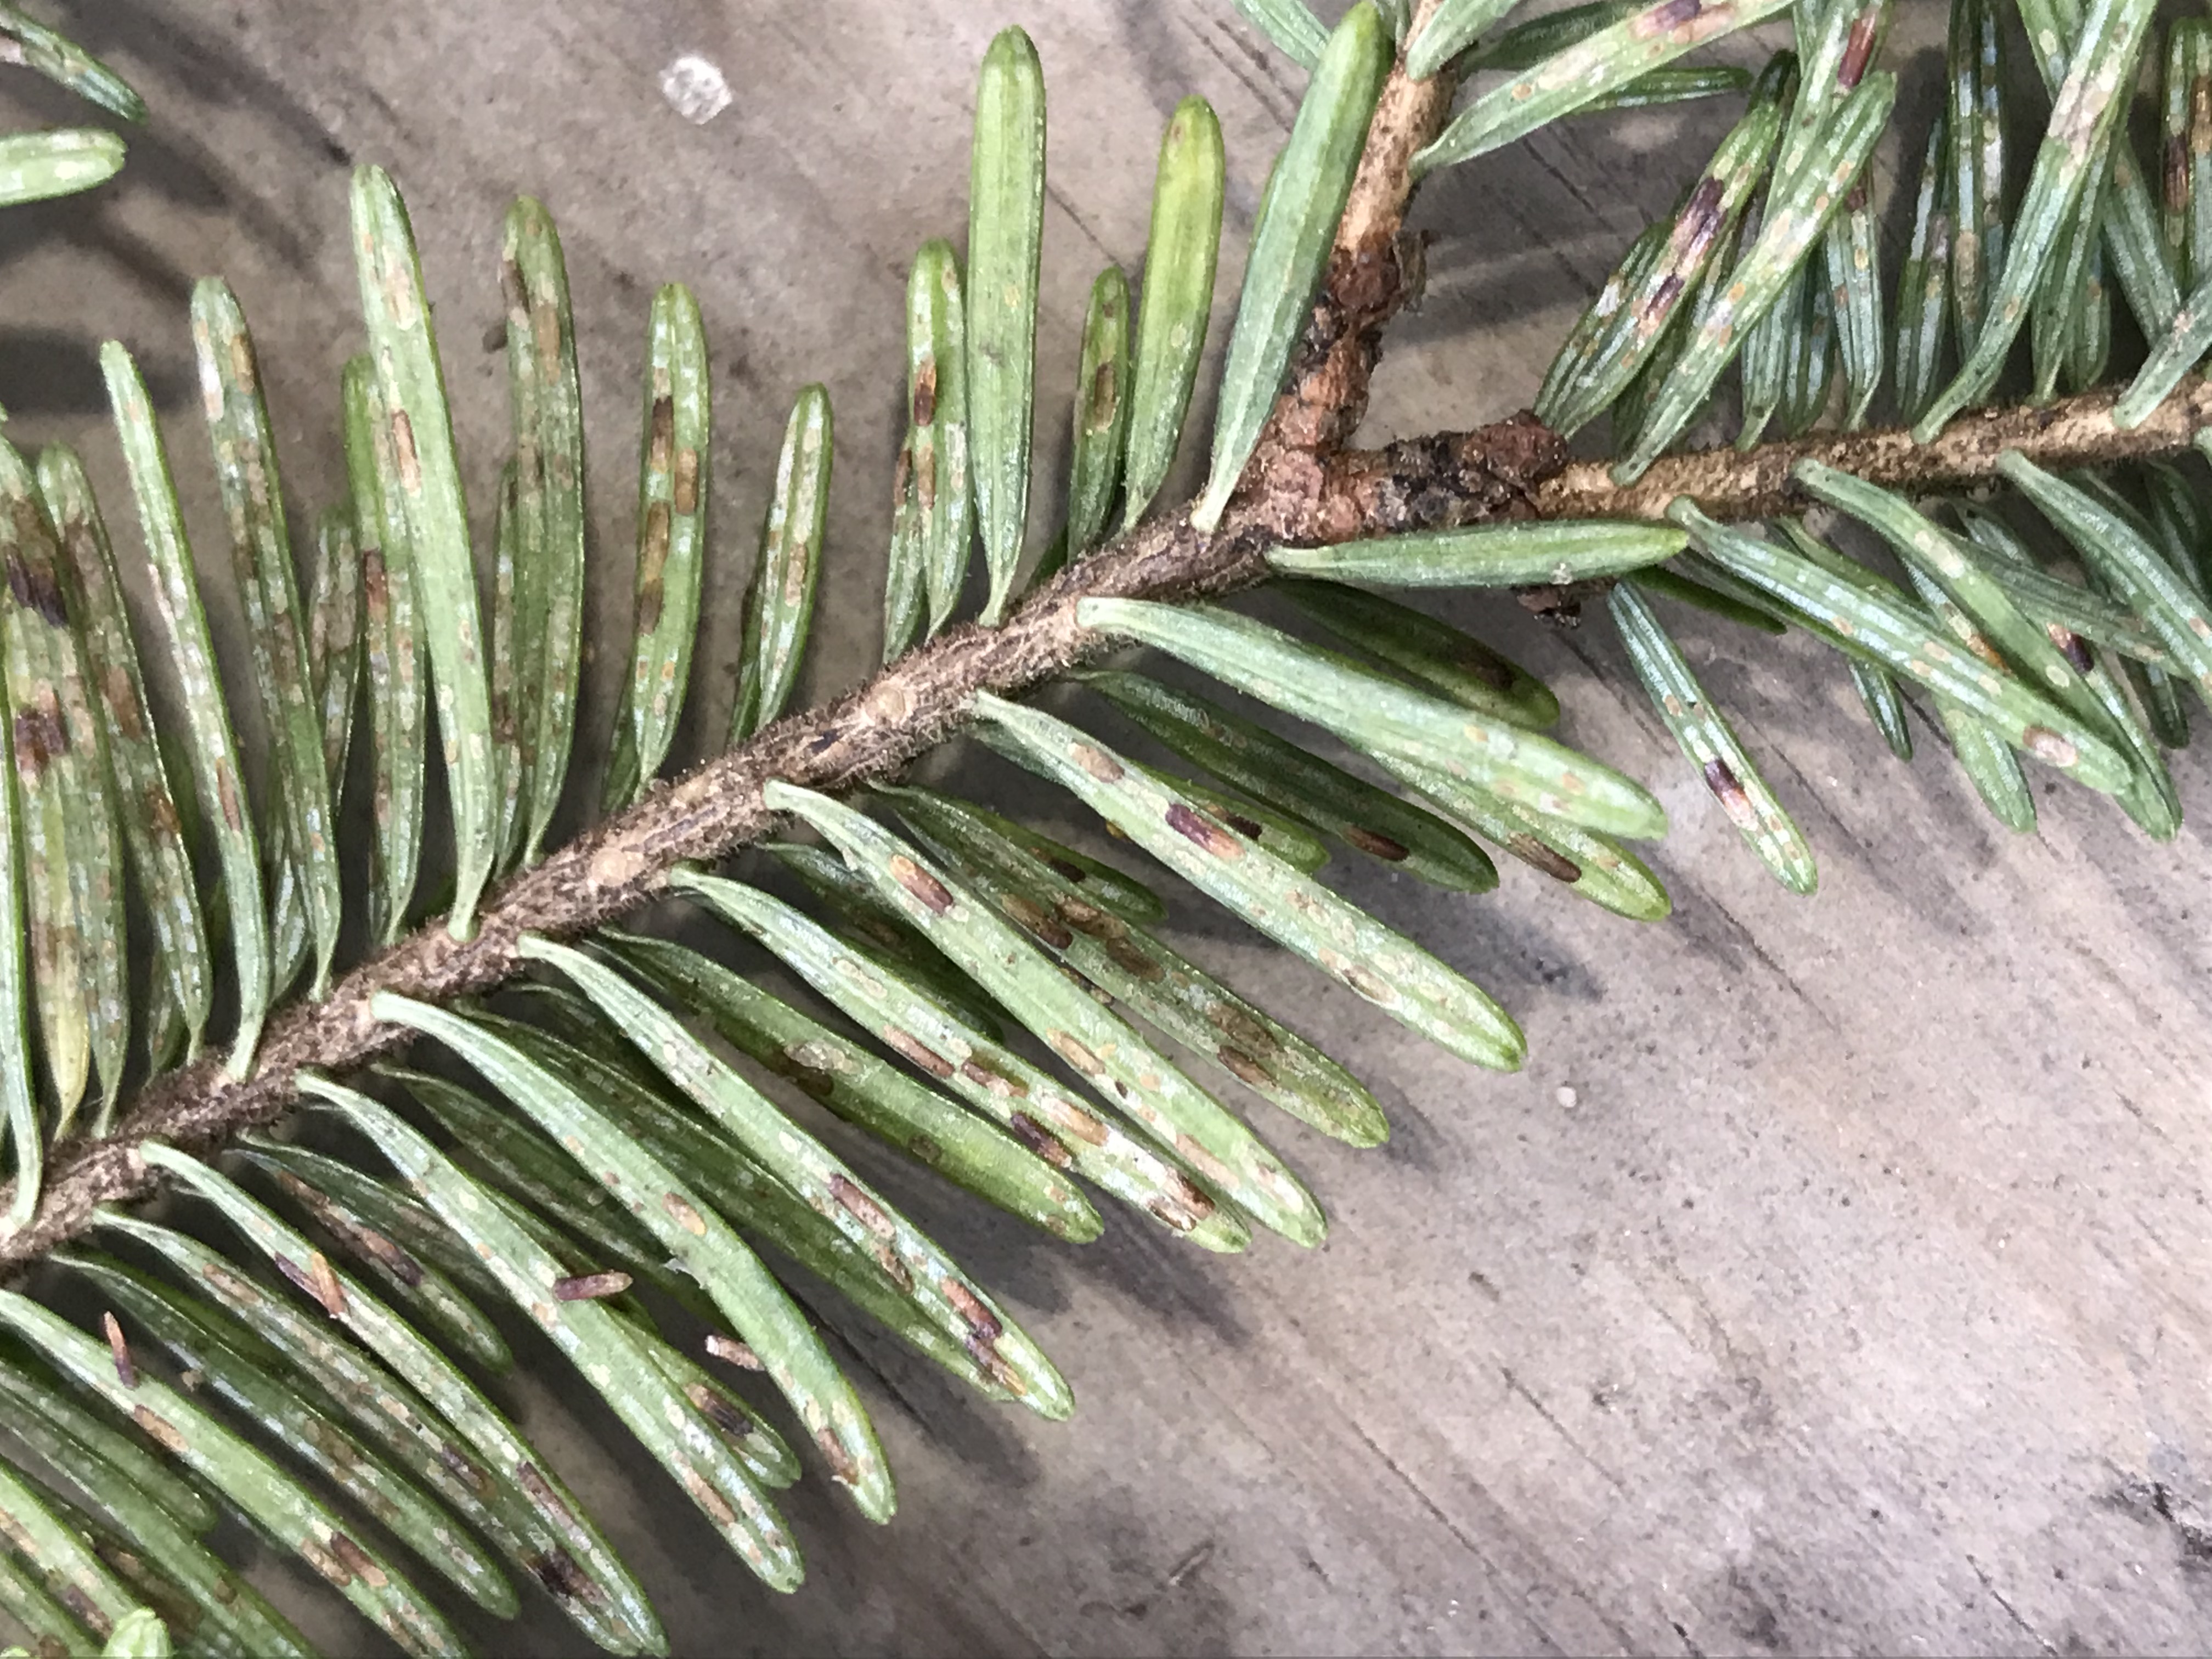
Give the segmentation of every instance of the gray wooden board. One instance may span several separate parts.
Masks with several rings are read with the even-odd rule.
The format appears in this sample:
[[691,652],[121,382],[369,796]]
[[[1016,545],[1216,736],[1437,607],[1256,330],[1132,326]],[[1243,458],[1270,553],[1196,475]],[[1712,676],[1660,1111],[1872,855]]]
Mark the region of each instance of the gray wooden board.
[[[1679,913],[1641,930],[1565,900],[1516,865],[1497,896],[1459,902],[1342,862],[1332,878],[1499,994],[1529,1030],[1529,1069],[1503,1079],[1451,1062],[1176,890],[1176,938],[1369,1079],[1397,1125],[1386,1150],[1353,1154],[1277,1118],[1267,1123],[1334,1215],[1327,1248],[1207,1260],[1125,1219],[1085,1250],[1053,1247],[908,1182],[899,1187],[1055,1354],[1081,1403],[1062,1428],[969,1403],[900,1352],[865,1340],[868,1389],[902,1484],[896,1524],[870,1528],[812,1477],[787,1498],[811,1573],[795,1598],[763,1594],[572,1389],[522,1380],[510,1395],[644,1573],[683,1652],[2203,1650],[2212,1639],[2212,1578],[2196,1561],[2212,1507],[2212,1261],[2202,1172],[2211,1147],[2208,852],[2195,824],[2160,850],[2081,793],[2038,790],[2043,839],[2004,838],[1926,732],[1914,768],[1891,762],[1832,659],[1680,617],[1689,655],[1815,843],[1823,889],[1796,901],[1768,880],[1670,745],[1608,636],[1547,634],[1504,602],[1443,601],[1559,688],[1570,738],[1658,783],[1678,828],[1656,858]],[[914,246],[963,225],[971,68],[998,23],[1026,23],[1048,68],[1052,125],[1036,540],[1052,528],[1083,297],[1101,261],[1137,264],[1158,128],[1184,92],[1214,100],[1229,143],[1231,270],[1302,78],[1217,0],[842,0],[834,3],[52,0],[46,10],[133,76],[156,112],[121,182],[94,198],[0,216],[0,390],[17,441],[80,442],[128,554],[137,548],[91,353],[106,331],[140,349],[163,406],[203,560],[221,569],[219,512],[191,390],[188,281],[221,270],[254,323],[299,522],[341,489],[336,375],[356,335],[343,185],[349,158],[384,161],[407,190],[442,327],[476,514],[487,521],[507,419],[494,265],[505,201],[529,189],[556,213],[570,258],[592,438],[594,764],[629,622],[638,369],[652,286],[682,278],[699,293],[715,351],[717,520],[700,705],[678,752],[725,727],[737,607],[790,397],[808,379],[831,386],[842,442],[811,696],[852,685],[872,660],[898,410],[900,293]],[[1729,117],[1717,106],[1577,123],[1442,179],[1425,200],[1430,293],[1383,368],[1371,432],[1473,425],[1525,401],[1577,306],[1646,216],[1662,210]],[[685,51],[723,66],[735,101],[699,126],[663,100],[660,70]],[[1929,112],[1942,7],[1914,0],[1898,38],[1913,133]],[[1097,849],[1105,844],[1000,765],[960,762],[958,776]],[[284,1607],[344,1651],[362,1639],[327,1597],[263,1562]],[[477,1632],[488,1651],[567,1652],[577,1638],[538,1605],[521,1626]],[[0,82],[8,125],[77,119],[66,100],[19,76]],[[2195,752],[2176,768],[2191,811],[2212,813],[2212,780]]]

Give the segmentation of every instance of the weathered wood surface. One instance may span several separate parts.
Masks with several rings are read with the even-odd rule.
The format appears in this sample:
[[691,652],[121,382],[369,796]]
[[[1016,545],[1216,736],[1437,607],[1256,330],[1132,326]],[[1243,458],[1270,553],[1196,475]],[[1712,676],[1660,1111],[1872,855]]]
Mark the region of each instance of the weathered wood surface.
[[[1079,1389],[1078,1419],[1057,1429],[974,1406],[879,1342],[864,1346],[903,1500],[892,1528],[871,1529],[810,1480],[791,1500],[811,1571],[799,1596],[773,1601],[728,1561],[661,1480],[572,1431],[607,1419],[540,1389],[519,1397],[644,1570],[684,1652],[2198,1650],[2212,1642],[2212,1243],[2208,1241],[2208,854],[2198,829],[2156,850],[2081,793],[2039,788],[2043,839],[2005,838],[1925,731],[1914,768],[1889,761],[1835,665],[1802,646],[1689,627],[1693,655],[1815,840],[1824,888],[1797,902],[1767,880],[1675,757],[1607,633],[1547,634],[1504,604],[1451,604],[1559,686],[1573,739],[1662,782],[1678,830],[1656,856],[1679,914],[1644,930],[1571,905],[1516,868],[1497,896],[1460,903],[1351,867],[1349,889],[1492,987],[1527,1024],[1534,1058],[1520,1078],[1481,1076],[1438,1055],[1180,894],[1181,937],[1369,1078],[1398,1125],[1388,1150],[1360,1155],[1271,1122],[1334,1217],[1327,1249],[1207,1260],[1125,1222],[1086,1250],[1047,1248],[916,1188],[916,1204],[1043,1337]],[[272,0],[53,0],[51,10],[135,76],[157,112],[122,183],[96,199],[0,216],[0,392],[20,440],[82,439],[110,501],[125,501],[90,352],[96,331],[121,333],[149,362],[210,557],[220,523],[189,393],[188,280],[222,270],[255,322],[298,507],[338,491],[336,373],[356,337],[342,182],[350,159],[383,161],[407,189],[436,296],[477,501],[487,507],[506,419],[493,261],[505,201],[530,189],[559,216],[574,274],[593,435],[599,640],[626,629],[637,374],[651,285],[681,277],[699,291],[716,350],[718,518],[709,660],[731,659],[741,580],[791,393],[819,377],[839,402],[841,457],[814,690],[849,684],[875,654],[904,264],[918,241],[963,223],[970,71],[993,27],[1018,19],[1037,37],[1052,87],[1052,184],[1042,362],[1071,378],[1083,293],[1100,261],[1137,262],[1158,125],[1187,90],[1214,100],[1228,134],[1236,247],[1299,85],[1218,0],[913,0],[897,5]],[[1385,368],[1374,424],[1387,434],[1480,422],[1523,402],[1572,310],[1726,118],[1707,110],[1592,121],[1449,175],[1428,198],[1430,296]],[[723,66],[736,101],[703,127],[671,112],[657,78],[685,50]],[[574,1638],[545,1617],[479,1637],[492,1652],[562,1652]],[[1065,463],[1065,389],[1039,401],[1049,477]],[[9,81],[7,115],[66,119],[63,100]],[[720,731],[731,686],[714,674],[693,738]],[[2191,809],[2212,814],[2201,751],[2178,768]],[[1915,0],[1907,46],[1936,40],[1942,8]],[[1000,801],[1035,799],[1005,768],[975,769]],[[1928,112],[1935,64],[1920,56],[1908,108]]]

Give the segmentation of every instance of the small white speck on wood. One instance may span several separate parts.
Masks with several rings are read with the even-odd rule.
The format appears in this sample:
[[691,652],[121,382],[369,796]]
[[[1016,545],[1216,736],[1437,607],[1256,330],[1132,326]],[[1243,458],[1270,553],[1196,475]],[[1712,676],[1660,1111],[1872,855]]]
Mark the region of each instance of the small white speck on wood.
[[696,125],[704,125],[723,112],[732,100],[732,93],[720,68],[712,61],[696,53],[684,53],[673,59],[660,73],[659,87],[667,102],[679,115]]

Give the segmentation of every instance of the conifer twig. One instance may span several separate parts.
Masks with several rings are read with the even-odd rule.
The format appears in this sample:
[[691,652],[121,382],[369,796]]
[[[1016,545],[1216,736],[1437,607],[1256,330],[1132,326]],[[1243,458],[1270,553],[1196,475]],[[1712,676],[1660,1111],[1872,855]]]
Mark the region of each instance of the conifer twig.
[[1408,297],[1414,278],[1404,230],[1412,157],[1433,135],[1450,102],[1448,76],[1415,82],[1397,69],[1384,88],[1297,366],[1219,528],[1203,537],[1183,512],[1139,526],[1060,573],[1000,629],[960,626],[895,662],[846,697],[783,720],[574,841],[491,895],[468,942],[430,925],[352,971],[320,1003],[298,1002],[270,1022],[252,1077],[234,1082],[208,1061],[161,1078],[112,1135],[55,1148],[40,1207],[30,1225],[0,1241],[0,1273],[20,1270],[84,1229],[96,1206],[143,1195],[154,1176],[132,1148],[150,1135],[186,1150],[216,1146],[289,1108],[301,1068],[341,1073],[399,1047],[408,1034],[369,1013],[380,992],[436,1003],[492,988],[520,969],[523,933],[571,939],[658,897],[678,863],[714,861],[763,836],[775,823],[762,793],[772,779],[831,793],[890,777],[962,724],[978,690],[1012,696],[1063,674],[1107,646],[1075,621],[1079,599],[1105,596],[1186,601],[1252,586],[1267,575],[1264,550],[1279,543],[1322,544],[1500,517],[1657,517],[1676,494],[1692,495],[1714,518],[1746,519],[1804,503],[1788,483],[1790,466],[1809,455],[1887,487],[1919,491],[1992,479],[1998,453],[2014,447],[2045,469],[2179,452],[2212,421],[2212,389],[2192,379],[2136,428],[2122,432],[2111,418],[2118,392],[2100,392],[2036,408],[1970,413],[1924,447],[1900,430],[1820,435],[1741,453],[1728,448],[1662,459],[1633,487],[1614,486],[1601,463],[1567,464],[1564,443],[1531,416],[1360,452],[1344,447],[1364,413],[1382,328]]
[[1888,489],[1914,495],[1994,483],[1998,455],[2014,448],[2045,471],[2064,471],[2178,453],[2191,448],[2197,434],[2212,425],[2212,380],[2191,376],[2138,426],[2122,429],[2112,416],[2127,387],[2105,387],[2041,405],[1987,408],[1965,412],[1927,444],[1917,444],[1905,428],[1818,434],[1741,452],[1725,447],[1662,458],[1632,486],[1615,485],[1604,462],[1577,462],[1547,479],[1531,503],[1537,516],[1550,518],[1662,518],[1669,501],[1687,494],[1716,519],[1741,520],[1802,509],[1808,499],[1791,482],[1791,469],[1808,458]]

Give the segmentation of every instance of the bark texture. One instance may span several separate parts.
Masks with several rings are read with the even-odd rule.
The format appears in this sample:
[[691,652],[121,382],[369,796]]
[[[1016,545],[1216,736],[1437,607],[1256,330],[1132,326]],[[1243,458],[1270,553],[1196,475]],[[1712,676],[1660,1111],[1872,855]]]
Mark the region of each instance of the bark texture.
[[1887,488],[1913,495],[1971,487],[1994,480],[1998,455],[2014,448],[2046,470],[2062,471],[2178,453],[2190,447],[2198,432],[2212,426],[2212,380],[2191,374],[2138,427],[2122,430],[2111,416],[2125,387],[2103,388],[2043,405],[1986,409],[1965,412],[1927,445],[1916,445],[1904,428],[1812,435],[1742,452],[1723,448],[1662,458],[1633,484],[1616,485],[1605,462],[1578,462],[1553,474],[1535,494],[1534,510],[1547,518],[1661,518],[1672,500],[1686,494],[1715,518],[1740,521],[1802,509],[1809,501],[1790,480],[1792,467],[1810,458]]

